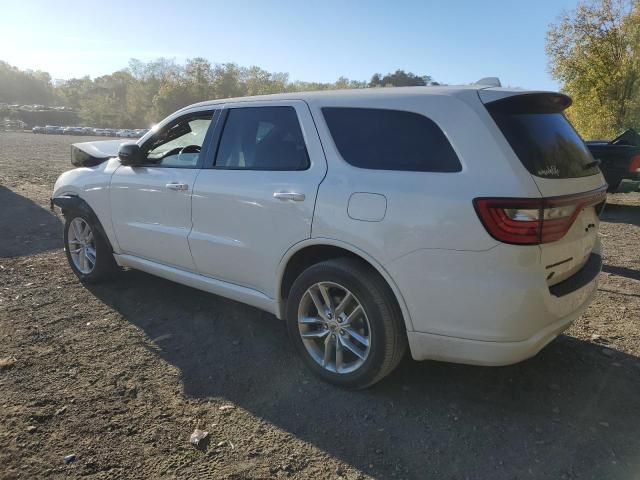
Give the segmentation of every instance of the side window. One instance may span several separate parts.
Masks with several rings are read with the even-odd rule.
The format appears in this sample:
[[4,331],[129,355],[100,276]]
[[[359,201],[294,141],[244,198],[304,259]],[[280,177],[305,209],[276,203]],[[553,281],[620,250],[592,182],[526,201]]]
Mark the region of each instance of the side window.
[[354,166],[369,169],[432,172],[457,172],[461,170],[461,164],[451,145],[440,128],[429,118],[412,112],[380,109],[325,107],[322,112],[338,151],[345,161]]
[[147,153],[147,158],[150,164],[161,167],[167,167],[196,168],[199,163],[199,159],[204,140],[212,119],[212,112],[204,115],[190,116],[170,126],[165,130],[161,131],[157,136],[152,138],[150,147]]
[[303,170],[309,167],[309,160],[298,118],[294,108],[285,106],[275,107],[246,107],[230,109],[225,124],[217,154],[215,166],[220,168],[262,170]]

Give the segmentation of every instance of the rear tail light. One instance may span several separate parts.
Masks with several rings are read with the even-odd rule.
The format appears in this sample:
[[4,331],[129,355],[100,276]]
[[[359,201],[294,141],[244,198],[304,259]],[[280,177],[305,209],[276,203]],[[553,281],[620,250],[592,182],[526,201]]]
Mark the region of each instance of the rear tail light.
[[579,194],[556,197],[542,198],[475,198],[474,206],[481,221],[489,234],[495,239],[505,243],[524,245],[532,245],[552,242],[561,239],[569,230],[580,212],[585,208],[592,206],[599,205],[599,211],[606,199],[606,187],[597,190]]
[[635,155],[637,156],[632,157],[629,168],[629,172],[634,173],[640,173],[640,155]]

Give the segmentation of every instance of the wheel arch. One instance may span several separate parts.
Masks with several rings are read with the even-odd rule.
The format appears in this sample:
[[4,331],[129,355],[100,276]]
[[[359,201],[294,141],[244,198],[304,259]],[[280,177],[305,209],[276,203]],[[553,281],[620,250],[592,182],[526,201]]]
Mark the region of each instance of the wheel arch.
[[63,216],[67,217],[69,214],[73,214],[74,212],[83,213],[89,216],[95,224],[96,228],[105,240],[112,252],[114,250],[113,245],[110,239],[102,225],[99,218],[89,204],[85,200],[75,193],[64,193],[52,198],[51,200],[51,204],[57,206],[61,209]]
[[276,316],[281,319],[285,317],[287,295],[294,281],[303,270],[316,263],[333,258],[348,257],[360,259],[374,269],[385,281],[392,291],[401,311],[405,326],[407,331],[414,331],[410,315],[404,299],[399,289],[388,272],[384,268],[384,267],[371,256],[357,247],[348,243],[333,239],[323,238],[313,238],[299,243],[291,247],[283,257],[279,265],[277,275],[276,304]]

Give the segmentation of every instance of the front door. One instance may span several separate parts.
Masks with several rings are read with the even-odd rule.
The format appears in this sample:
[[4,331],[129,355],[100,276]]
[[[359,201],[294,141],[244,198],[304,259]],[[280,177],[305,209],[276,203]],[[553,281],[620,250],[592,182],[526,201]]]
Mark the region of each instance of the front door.
[[170,122],[142,146],[147,155],[147,163],[139,166],[120,166],[112,176],[110,193],[113,227],[122,253],[133,255],[190,271],[196,271],[190,251],[187,238],[191,228],[191,198],[195,182],[202,165],[200,153],[212,120],[212,111],[187,114]]
[[318,186],[326,172],[326,162],[308,106],[302,101],[266,101],[260,102],[226,104],[219,120],[220,127],[217,154],[213,156],[197,178],[192,199],[193,228],[189,236],[191,251],[199,273],[218,279],[257,290],[272,298],[276,296],[275,287],[276,270],[282,257],[291,246],[310,237],[313,212]]

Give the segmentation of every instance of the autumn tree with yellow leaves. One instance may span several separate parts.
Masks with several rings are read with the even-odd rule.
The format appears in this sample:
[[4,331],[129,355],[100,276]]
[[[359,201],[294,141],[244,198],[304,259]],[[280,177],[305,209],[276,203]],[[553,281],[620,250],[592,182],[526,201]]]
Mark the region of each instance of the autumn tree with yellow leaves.
[[566,112],[577,129],[586,139],[611,138],[627,128],[640,126],[640,0],[594,0],[580,3],[574,11],[563,13],[556,23],[551,25],[546,38],[546,50],[550,60],[550,70],[553,77],[561,82],[563,91],[572,96],[574,105]]

